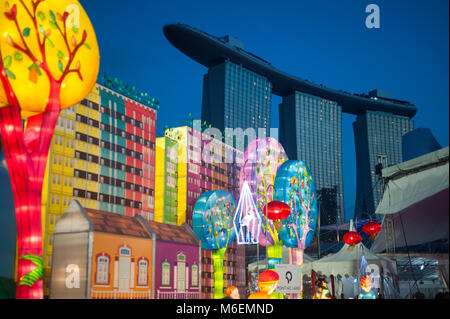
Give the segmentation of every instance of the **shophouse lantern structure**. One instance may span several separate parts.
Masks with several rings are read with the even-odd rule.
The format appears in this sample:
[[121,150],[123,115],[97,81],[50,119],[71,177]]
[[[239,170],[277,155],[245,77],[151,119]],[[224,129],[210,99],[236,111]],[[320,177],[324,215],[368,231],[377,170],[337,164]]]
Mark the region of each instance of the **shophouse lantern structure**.
[[202,242],[202,249],[212,250],[214,273],[214,298],[219,299],[223,298],[223,261],[225,252],[227,247],[235,238],[236,234],[233,225],[233,219],[236,209],[236,203],[234,198],[228,191],[222,190],[204,192],[198,199],[194,207],[193,214],[193,230]]
[[[317,224],[317,197],[315,184],[310,171],[306,164],[302,161],[294,160],[289,160],[281,165],[277,173],[275,181],[276,195],[275,199],[288,204],[291,210],[291,214],[287,218],[282,221],[283,229],[278,231],[280,237],[284,245],[289,246],[290,264],[303,265],[303,257],[304,251],[311,242],[314,236]],[[299,294],[295,294],[293,298],[302,298],[302,292]]]
[[261,227],[262,218],[258,212],[248,185],[247,181],[245,181],[242,188],[235,215],[233,221],[234,228],[236,233],[237,243],[240,244],[258,244]]
[[267,219],[263,212],[264,208],[273,198],[275,178],[279,167],[288,159],[283,147],[277,140],[271,137],[256,139],[250,142],[245,150],[240,173],[240,186],[241,192],[245,181],[247,182],[256,205],[258,212],[262,220],[262,225],[259,237],[259,244],[267,247],[268,269],[274,269],[276,263],[282,263],[282,243],[279,238],[277,231],[272,221]]
[[18,257],[16,298],[43,298],[42,279],[42,249],[41,204],[42,188],[46,167],[48,154],[54,130],[60,111],[78,103],[85,98],[95,84],[99,68],[99,51],[95,33],[88,16],[77,0],[0,0],[0,133],[14,196],[17,230]]

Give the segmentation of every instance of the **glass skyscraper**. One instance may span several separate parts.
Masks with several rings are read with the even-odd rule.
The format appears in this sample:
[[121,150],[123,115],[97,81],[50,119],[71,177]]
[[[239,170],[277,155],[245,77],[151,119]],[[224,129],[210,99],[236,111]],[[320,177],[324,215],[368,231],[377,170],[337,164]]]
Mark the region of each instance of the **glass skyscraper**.
[[296,159],[304,161],[310,169],[314,177],[319,199],[322,225],[332,224],[345,221],[342,163],[342,107],[335,102],[297,91],[291,95],[285,96],[279,107],[280,127],[280,141],[288,155],[289,159]]
[[[202,115],[202,120],[224,132],[225,128],[241,128],[245,131],[248,128],[254,128],[257,135],[258,129],[263,128],[267,134],[270,123],[270,117],[272,86],[267,78],[249,70],[242,66],[228,61],[222,63],[209,68],[208,73],[204,75],[203,86]],[[250,140],[246,140],[244,145],[247,145]]]
[[353,124],[355,140],[357,171],[357,187],[355,211],[355,219],[373,217],[378,204],[382,197],[383,193],[383,184],[376,172],[376,165],[380,163],[382,168],[394,165],[403,161],[402,156],[402,136],[414,129],[414,122],[409,117],[369,110],[364,113],[359,115]]

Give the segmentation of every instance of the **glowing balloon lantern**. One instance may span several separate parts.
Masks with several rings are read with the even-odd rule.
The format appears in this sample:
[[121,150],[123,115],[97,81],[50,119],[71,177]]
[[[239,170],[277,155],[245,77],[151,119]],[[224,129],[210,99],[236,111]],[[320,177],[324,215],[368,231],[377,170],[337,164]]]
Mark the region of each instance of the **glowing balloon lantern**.
[[[95,84],[99,68],[99,50],[94,30],[88,16],[77,0],[0,0],[0,133],[14,196],[17,230],[18,263],[17,268],[18,285],[16,291],[16,298],[43,298],[43,281],[41,204],[42,188],[48,155],[53,133],[60,111],[78,103],[85,98]],[[25,126],[21,120],[26,120]]]
[[350,246],[349,249],[352,249],[353,247],[361,242],[362,238],[360,234],[354,231],[350,231],[346,233],[345,233],[343,237],[344,242]]
[[236,203],[233,197],[228,191],[222,190],[204,192],[198,199],[194,207],[193,214],[193,230],[202,242],[202,249],[212,250],[214,274],[214,298],[217,299],[223,298],[223,259],[227,247],[234,239],[236,235],[233,225],[233,219],[236,209]]
[[379,233],[381,229],[381,225],[377,222],[376,221],[372,221],[365,224],[364,225],[362,229],[365,234],[369,235],[369,239],[373,240],[375,239],[377,234]]
[[275,200],[270,202],[265,206],[263,211],[264,215],[268,217],[268,219],[272,220],[277,230],[282,230],[282,225],[281,220],[283,220],[287,218],[291,213],[291,210],[288,204]]

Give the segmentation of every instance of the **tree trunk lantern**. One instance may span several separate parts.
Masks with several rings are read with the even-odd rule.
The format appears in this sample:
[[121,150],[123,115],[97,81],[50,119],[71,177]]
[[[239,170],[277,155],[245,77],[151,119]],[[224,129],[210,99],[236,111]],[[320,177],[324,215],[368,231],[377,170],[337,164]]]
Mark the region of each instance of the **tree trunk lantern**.
[[354,231],[350,231],[345,234],[344,234],[343,238],[344,242],[350,246],[349,249],[352,249],[363,240],[360,234]]
[[[275,226],[277,230],[281,230],[283,227],[281,221],[282,220],[286,219],[291,213],[291,211],[290,206],[285,203],[280,201],[275,200],[270,202],[265,207],[264,205],[263,211],[264,215],[269,219],[273,221]],[[266,209],[267,206],[267,210]]]
[[365,224],[364,225],[362,229],[365,234],[369,235],[369,239],[372,240],[374,240],[375,239],[377,234],[379,233],[381,229],[381,225],[377,222],[376,221],[372,221]]

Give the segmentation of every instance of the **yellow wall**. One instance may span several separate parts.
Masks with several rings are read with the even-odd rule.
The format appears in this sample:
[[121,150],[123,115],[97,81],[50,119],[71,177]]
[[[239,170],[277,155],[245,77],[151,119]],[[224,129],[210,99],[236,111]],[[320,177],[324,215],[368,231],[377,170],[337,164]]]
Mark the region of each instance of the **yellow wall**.
[[[152,286],[152,251],[153,243],[150,238],[141,238],[125,236],[114,234],[95,232],[93,241],[92,274],[91,276],[92,280],[91,284],[93,297],[94,297],[96,291],[113,291],[114,289],[115,259],[119,257],[119,248],[125,245],[131,249],[131,258],[134,259],[134,291],[148,291]],[[98,254],[108,254],[110,258],[109,280],[109,284],[96,284],[97,258]],[[138,260],[142,257],[147,258],[149,263],[148,268],[148,286],[137,286],[138,274]]]
[[155,202],[154,221],[162,223],[163,221],[164,196],[164,192],[165,160],[165,137],[161,137],[156,139],[155,172]]

